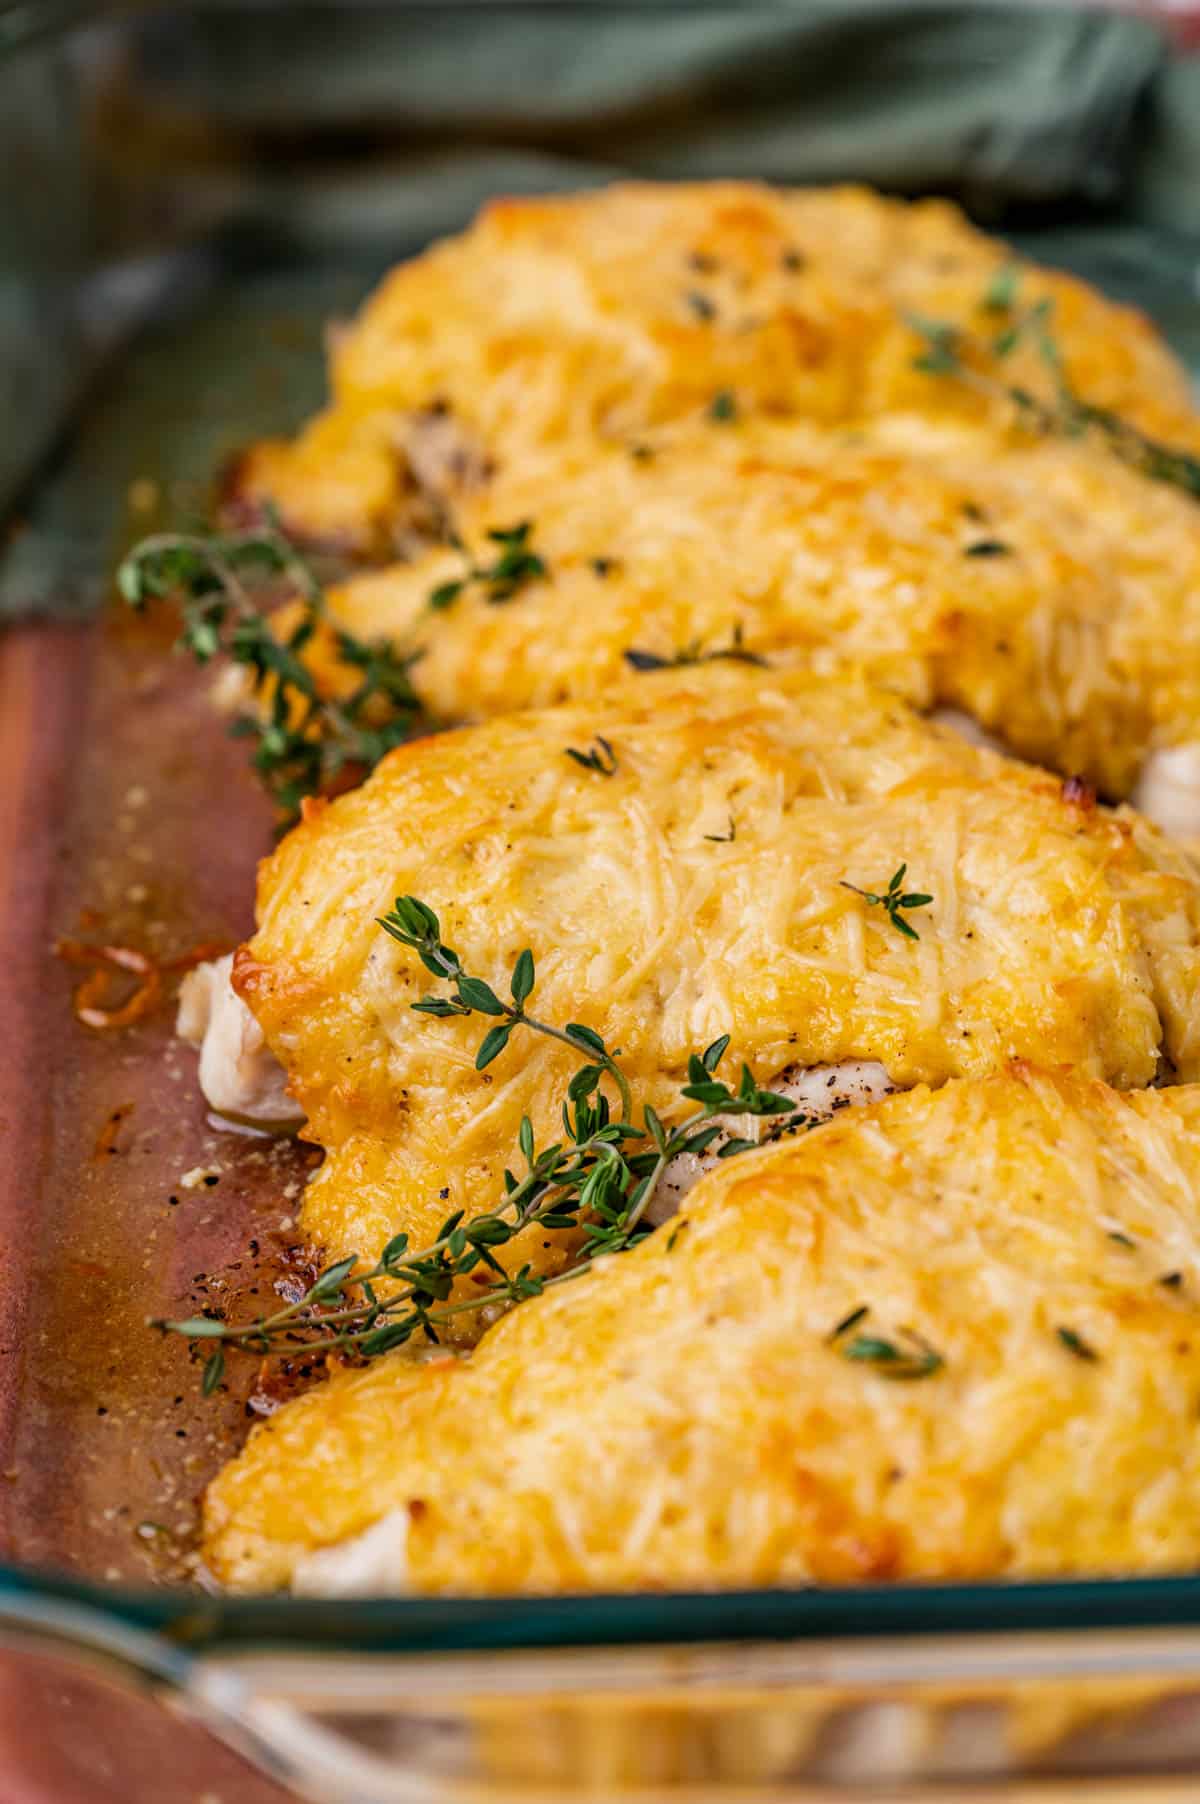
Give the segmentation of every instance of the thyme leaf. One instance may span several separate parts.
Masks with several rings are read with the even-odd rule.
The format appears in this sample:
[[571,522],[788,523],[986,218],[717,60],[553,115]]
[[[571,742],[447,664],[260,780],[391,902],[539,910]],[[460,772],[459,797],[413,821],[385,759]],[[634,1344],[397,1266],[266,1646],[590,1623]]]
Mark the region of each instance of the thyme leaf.
[[1010,261],[999,267],[991,279],[985,291],[982,304],[985,310],[992,312],[1006,312],[1012,308],[1020,278],[1019,266]]
[[717,661],[730,661],[763,668],[767,667],[767,659],[744,646],[743,629],[740,624],[734,627],[729,644],[705,649],[699,639],[694,639],[668,656],[636,648],[627,648],[623,654],[625,661],[636,671],[643,672],[696,665]]
[[607,777],[613,776],[618,768],[618,762],[611,743],[601,735],[597,735],[587,751],[581,751],[573,747],[564,748],[565,754],[584,769],[591,770]]
[[893,1337],[870,1332],[854,1333],[870,1314],[870,1305],[859,1305],[840,1320],[827,1337],[827,1342],[847,1360],[876,1366],[882,1376],[896,1380],[922,1379],[944,1368],[945,1360],[921,1335],[910,1329],[901,1329]]
[[427,596],[427,606],[434,612],[448,610],[473,584],[478,586],[489,605],[500,605],[510,600],[527,583],[549,575],[549,565],[530,543],[533,526],[532,521],[523,521],[513,526],[489,529],[486,536],[499,550],[490,564],[469,559],[463,575],[437,585]]
[[1077,1358],[1084,1362],[1095,1363],[1099,1362],[1099,1355],[1077,1331],[1067,1326],[1059,1326],[1056,1330],[1057,1338],[1064,1347]]

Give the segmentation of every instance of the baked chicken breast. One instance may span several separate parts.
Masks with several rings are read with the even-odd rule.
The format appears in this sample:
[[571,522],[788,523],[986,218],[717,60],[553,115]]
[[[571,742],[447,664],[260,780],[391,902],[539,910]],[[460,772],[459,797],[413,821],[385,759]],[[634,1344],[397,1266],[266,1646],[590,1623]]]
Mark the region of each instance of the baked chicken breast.
[[[494,201],[468,230],[396,269],[331,344],[331,404],[292,442],[260,445],[241,461],[232,486],[241,501],[274,500],[291,526],[378,556],[435,527],[446,508],[536,447],[594,433],[623,440],[728,395],[741,411],[798,416],[831,425],[899,408],[1011,423],[1013,404],[987,384],[957,382],[913,367],[927,341],[919,326],[949,322],[989,343],[1043,303],[1053,302],[1055,340],[1067,380],[1090,403],[1175,442],[1200,443],[1184,373],[1142,316],[1109,303],[1080,281],[1023,265],[1018,301],[1008,309],[1010,254],[943,201],[899,202],[853,187],[801,190],[721,183],[614,185],[594,193]],[[1040,331],[1026,331],[1004,353],[1001,386],[1052,397],[1059,372],[1047,369]]]
[[[418,653],[412,680],[435,718],[462,719],[601,694],[634,664],[741,649],[775,663],[807,659],[818,672],[852,661],[921,708],[956,708],[1022,755],[1089,780],[1113,799],[1132,796],[1167,828],[1200,835],[1200,502],[1137,473],[1083,439],[1010,443],[980,429],[911,414],[872,421],[852,432],[758,420],[697,421],[648,437],[638,458],[611,446],[528,459],[458,516],[462,543],[354,580],[331,594],[333,617],[361,638],[380,638]],[[314,652],[324,685],[354,687],[361,673],[337,668],[330,631]],[[524,534],[516,562],[498,563],[513,532]],[[508,567],[511,581],[468,574]]]
[[205,1557],[230,1587],[314,1591],[519,1592],[1174,1571],[1200,1564],[1200,1334],[1197,1330],[1200,1087],[1120,1094],[1097,1081],[1018,1068],[890,1099],[767,1150],[743,1154],[704,1179],[673,1226],[508,1315],[468,1358],[421,1364],[395,1354],[362,1370],[343,1370],[254,1430],[245,1451],[208,1490]]
[[[1200,882],[1189,858],[1132,813],[1100,809],[1088,792],[974,746],[858,679],[718,665],[643,675],[603,701],[514,715],[400,748],[355,793],[316,805],[260,869],[258,933],[234,958],[234,979],[327,1161],[307,1189],[301,1225],[332,1258],[373,1255],[398,1230],[425,1245],[451,1211],[492,1206],[528,1114],[540,1146],[553,1139],[578,1050],[524,1030],[483,1072],[475,1067],[484,1018],[435,1018],[412,1005],[447,988],[377,924],[398,896],[415,895],[434,909],[465,970],[506,996],[517,955],[529,947],[538,972],[530,1011],[549,1024],[582,1023],[619,1052],[632,1086],[666,1118],[676,1113],[690,1055],[726,1033],[761,1085],[845,1085],[847,1097],[989,1071],[1014,1056],[1071,1066],[1123,1088],[1200,1077]],[[903,932],[878,899],[902,863],[922,901]],[[527,1228],[505,1255],[551,1271],[564,1253]]]

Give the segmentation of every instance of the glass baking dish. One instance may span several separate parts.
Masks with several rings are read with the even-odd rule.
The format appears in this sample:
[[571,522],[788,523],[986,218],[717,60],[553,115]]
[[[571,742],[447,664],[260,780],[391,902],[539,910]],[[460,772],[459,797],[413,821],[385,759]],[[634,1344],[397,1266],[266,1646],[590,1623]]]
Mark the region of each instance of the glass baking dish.
[[[365,178],[338,119],[325,156],[286,176],[290,120],[246,121],[208,21],[235,9],[208,8],[189,43],[204,54],[136,106],[137,80],[171,65],[161,32],[132,56],[120,23],[81,7],[0,7],[0,129],[24,156],[0,160],[2,277],[11,301],[0,354],[15,433],[0,460],[0,504],[8,520],[0,565],[0,732],[5,776],[0,799],[0,1238],[0,1648],[0,1795],[28,1804],[102,1800],[266,1804],[283,1785],[318,1800],[773,1799],[903,1796],[1194,1798],[1200,1779],[1200,1578],[544,1599],[321,1602],[216,1598],[193,1583],[187,1559],[198,1491],[245,1426],[245,1391],[205,1404],[183,1347],[158,1341],[143,1325],[200,1274],[231,1271],[253,1230],[267,1271],[284,1254],[304,1152],[214,1132],[160,1013],[111,1042],[72,1021],[73,972],[51,950],[55,935],[146,942],[166,958],[197,942],[233,942],[246,931],[254,861],[269,841],[269,818],[193,674],[164,659],[169,623],[132,623],[101,609],[115,557],[133,535],[208,506],[213,473],[245,440],[293,423],[320,398],[322,327],[355,304],[382,269],[499,188],[581,180],[579,159],[470,153],[434,199],[389,188],[371,131]],[[1036,257],[1068,265],[1153,311],[1183,354],[1200,366],[1195,244],[1126,213],[1105,226],[1059,207],[1012,234]],[[1159,55],[1146,28],[1098,21],[1094,55]],[[222,1208],[179,1191],[178,1174],[202,1158],[220,1167]],[[226,103],[201,129],[191,88],[207,67]],[[311,63],[337,9],[315,7],[300,38]],[[488,30],[529,30],[530,11],[492,6]],[[255,6],[250,66],[282,12]],[[990,30],[1024,39],[1032,20],[992,13]]]

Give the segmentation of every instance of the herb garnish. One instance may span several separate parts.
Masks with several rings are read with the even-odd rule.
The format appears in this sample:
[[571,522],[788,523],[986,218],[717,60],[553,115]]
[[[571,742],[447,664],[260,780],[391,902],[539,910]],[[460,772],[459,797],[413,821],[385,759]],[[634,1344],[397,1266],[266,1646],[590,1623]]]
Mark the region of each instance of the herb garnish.
[[586,752],[573,747],[564,748],[566,755],[582,767],[607,777],[613,776],[618,768],[618,762],[611,743],[604,737],[597,734],[592,744]]
[[914,927],[902,917],[900,910],[912,910],[929,905],[933,900],[932,895],[916,892],[903,892],[902,887],[908,864],[902,863],[889,881],[886,890],[880,893],[870,892],[842,879],[841,885],[864,899],[869,905],[882,907],[893,927],[905,937],[916,940],[920,937]]
[[869,1305],[859,1305],[854,1308],[836,1324],[827,1337],[829,1344],[834,1344],[846,1333],[864,1319],[869,1312]]
[[[1063,357],[1053,331],[1054,300],[1047,296],[1020,312],[1016,311],[1020,271],[1007,264],[994,276],[983,296],[982,310],[1008,319],[987,344],[973,340],[958,324],[908,315],[908,323],[924,341],[924,350],[914,359],[914,367],[931,375],[951,377],[986,394],[1007,399],[1024,427],[1046,436],[1080,437],[1089,433],[1100,438],[1112,453],[1151,479],[1175,486],[1200,500],[1200,458],[1149,437],[1112,410],[1086,401],[1074,390],[1066,374]],[[988,357],[1000,363],[1027,341],[1032,341],[1054,384],[1050,401],[985,372]]]
[[718,423],[728,423],[736,420],[738,411],[736,399],[732,391],[724,389],[717,392],[710,403],[707,411],[709,420]]
[[489,529],[485,536],[501,549],[492,563],[482,564],[471,561],[462,577],[444,582],[433,589],[428,596],[428,606],[434,611],[442,611],[453,605],[470,585],[479,584],[488,604],[500,605],[511,599],[525,583],[545,577],[548,573],[547,563],[530,545],[533,522],[523,521],[511,527]]
[[732,661],[763,668],[767,667],[767,660],[762,656],[746,648],[743,642],[743,627],[739,624],[734,627],[729,645],[703,649],[700,639],[695,639],[668,656],[636,648],[627,648],[623,654],[625,661],[635,670],[642,672],[696,665],[716,661]]
[[1003,313],[1010,310],[1014,303],[1020,278],[1019,266],[1010,262],[1001,266],[992,277],[984,294],[982,305],[986,311]]
[[[139,611],[152,599],[178,597],[184,618],[178,644],[203,665],[221,653],[249,673],[253,707],[238,714],[229,731],[254,742],[252,764],[286,820],[293,820],[304,797],[342,786],[349,777],[367,773],[390,749],[412,736],[422,722],[421,705],[408,676],[416,657],[398,653],[383,642],[363,641],[342,628],[331,627],[338,658],[359,673],[358,684],[341,698],[323,695],[302,654],[320,627],[328,623],[324,592],[312,569],[273,519],[259,528],[234,534],[162,534],[145,539],[123,560],[116,578],[123,599]],[[299,620],[284,637],[256,601],[257,591],[282,580],[299,600]]]
[[[444,1018],[478,1013],[505,1018],[505,1027],[487,1033],[477,1056],[476,1068],[482,1070],[502,1050],[515,1027],[521,1024],[588,1054],[615,1082],[622,1101],[623,1119],[628,1117],[632,1101],[622,1072],[606,1051],[602,1038],[591,1028],[572,1022],[563,1031],[529,1017],[523,1007],[534,989],[535,974],[532,954],[527,948],[517,957],[510,982],[512,1005],[504,1003],[484,980],[464,974],[458,954],[441,941],[439,919],[434,911],[415,897],[397,898],[391,911],[377,923],[393,939],[417,952],[427,971],[455,986],[454,998],[425,998],[411,1005],[414,1011]],[[503,1041],[495,1038],[502,1031]]]
[[[442,938],[438,915],[419,899],[402,896],[379,925],[398,942],[416,951],[426,969],[450,986],[452,994],[426,997],[412,1005],[416,1011],[440,1017],[481,1015],[494,1021],[479,1046],[475,1065],[481,1070],[501,1053],[518,1027],[566,1043],[584,1060],[568,1084],[562,1115],[566,1139],[538,1150],[530,1118],[523,1117],[517,1137],[525,1175],[504,1172],[504,1194],[493,1209],[468,1218],[462,1210],[451,1214],[430,1246],[411,1253],[406,1234],[395,1235],[366,1272],[353,1254],[328,1267],[299,1300],[254,1321],[233,1324],[205,1315],[155,1324],[195,1342],[218,1342],[205,1364],[204,1390],[210,1394],[222,1380],[226,1345],[256,1355],[347,1351],[368,1360],[424,1334],[434,1342],[447,1319],[488,1306],[508,1307],[576,1277],[597,1258],[626,1251],[652,1230],[643,1218],[669,1163],[682,1154],[704,1152],[722,1132],[713,1117],[728,1115],[785,1116],[797,1109],[791,1099],[758,1087],[745,1064],[736,1091],[715,1076],[730,1040],[724,1035],[689,1060],[681,1097],[700,1106],[674,1127],[663,1122],[649,1103],[637,1122],[629,1082],[599,1032],[578,1022],[559,1027],[528,1015],[526,1007],[535,985],[534,959],[527,949],[518,954],[509,981],[511,1001],[504,1001],[484,979],[464,971],[460,957]],[[509,1273],[494,1253],[535,1222],[541,1233],[570,1232],[577,1246],[573,1265],[549,1278],[536,1276],[528,1263]],[[468,1297],[451,1299],[455,1283],[482,1269],[490,1278]],[[398,1287],[382,1297],[375,1287],[382,1279]],[[603,1087],[607,1079],[614,1088],[618,1117]]]
[[869,1305],[860,1305],[844,1317],[827,1336],[828,1343],[847,1360],[875,1365],[882,1375],[891,1379],[904,1380],[924,1378],[943,1368],[945,1360],[922,1336],[910,1329],[900,1329],[893,1339],[874,1334],[854,1332],[870,1313]]
[[964,555],[974,558],[986,558],[1011,555],[1012,547],[1005,542],[997,539],[981,539],[973,542],[965,547]]
[[1071,1327],[1059,1326],[1056,1330],[1057,1337],[1062,1345],[1078,1359],[1091,1363],[1097,1363],[1100,1355]]

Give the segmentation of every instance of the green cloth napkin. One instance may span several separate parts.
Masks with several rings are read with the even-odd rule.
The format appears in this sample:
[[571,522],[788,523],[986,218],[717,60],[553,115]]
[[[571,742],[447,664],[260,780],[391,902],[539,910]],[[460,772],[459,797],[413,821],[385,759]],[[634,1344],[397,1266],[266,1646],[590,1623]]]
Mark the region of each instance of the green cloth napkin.
[[138,76],[158,104],[206,123],[237,176],[216,188],[219,216],[240,224],[243,244],[376,268],[465,223],[488,196],[581,187],[630,174],[669,179],[730,175],[798,183],[856,179],[900,193],[946,192],[1036,256],[1063,263],[1159,316],[1185,355],[1200,363],[1196,268],[1200,231],[1200,58],[1177,57],[1149,20],[1078,7],[825,0],[768,5],[556,4],[291,4],[286,0],[211,0],[151,17],[140,30]]
[[1123,204],[1137,179],[1158,216],[1190,215],[1200,188],[1200,89],[1195,70],[1169,72],[1164,40],[1144,19],[1054,7],[900,4],[866,0],[763,6],[442,4],[438,6],[230,4],[216,1],[151,17],[141,32],[141,71],[150,87],[248,145],[266,194],[301,231],[318,229],[320,189],[341,201],[348,152],[370,144],[363,172],[372,201],[351,215],[361,229],[421,230],[440,217],[453,224],[487,192],[588,183],[623,171],[670,178],[740,175],[790,183],[856,178],[897,191],[953,191],[991,220],[1036,206],[1092,209]]
[[[55,21],[90,10],[79,0],[0,0],[0,398],[12,430],[0,436],[0,521],[78,405],[78,373],[107,358],[122,312],[197,264],[231,318],[264,270],[287,271],[287,307],[312,323],[302,374],[291,375],[277,416],[227,420],[244,434],[289,426],[319,393],[318,328],[331,274],[348,305],[388,263],[465,222],[488,195],[577,187],[631,174],[660,178],[743,176],[798,183],[856,179],[899,192],[949,192],[1033,255],[1066,265],[1154,313],[1183,354],[1200,369],[1200,60],[1176,58],[1144,19],[1067,8],[820,0],[751,4],[542,5],[231,0],[134,8],[107,31],[125,34],[123,55],[65,55]],[[123,68],[120,106],[88,109],[88,83]],[[100,500],[84,490],[61,503],[59,539]],[[108,120],[106,140],[75,129],[76,118]],[[95,281],[96,264],[120,257],[119,280]],[[93,554],[90,527],[82,536],[78,562]],[[37,535],[14,558],[33,558]],[[73,109],[71,80],[85,91]]]

